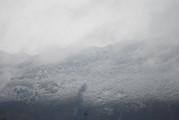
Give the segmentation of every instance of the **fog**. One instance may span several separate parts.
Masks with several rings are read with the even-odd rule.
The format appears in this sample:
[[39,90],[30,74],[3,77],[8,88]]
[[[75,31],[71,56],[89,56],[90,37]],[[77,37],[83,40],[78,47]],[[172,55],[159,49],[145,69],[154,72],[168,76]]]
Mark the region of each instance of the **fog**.
[[24,120],[30,119],[43,120],[51,119],[52,120],[62,119],[67,120],[78,120],[83,118],[83,113],[88,110],[97,114],[88,119],[98,120],[125,120],[136,119],[141,120],[146,119],[150,120],[157,119],[167,120],[172,119],[179,119],[178,113],[179,107],[179,73],[179,33],[178,23],[179,19],[179,2],[176,0],[99,0],[77,0],[75,1],[69,0],[0,0],[0,98],[0,119],[7,116],[7,120],[13,119]]
[[101,47],[110,44],[121,41],[130,40],[142,40],[154,38],[158,37],[162,39],[168,37],[168,38],[177,39],[178,37],[178,0],[117,0],[106,1],[84,0],[86,1],[78,0],[74,1],[70,0],[33,0],[29,1],[25,0],[1,0],[0,3],[0,49],[9,53],[25,53],[33,55],[48,50],[52,48],[63,48],[71,46],[85,47],[90,46],[97,46]]

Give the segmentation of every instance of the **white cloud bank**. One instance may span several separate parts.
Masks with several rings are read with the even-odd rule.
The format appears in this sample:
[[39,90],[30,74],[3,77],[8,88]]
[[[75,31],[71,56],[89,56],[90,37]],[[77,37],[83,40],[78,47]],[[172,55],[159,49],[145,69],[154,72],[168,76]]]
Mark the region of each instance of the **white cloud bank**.
[[99,1],[91,0],[29,0],[0,0],[0,49],[11,53],[24,52],[30,54],[35,54],[43,51],[52,47],[60,48],[68,46],[74,44],[81,47],[94,45],[98,46],[102,46],[116,42],[124,40],[133,39],[144,39],[159,36],[159,37],[169,35],[170,37],[175,33],[176,36],[179,29],[175,26],[178,26],[178,4],[177,0],[109,0],[97,0]]

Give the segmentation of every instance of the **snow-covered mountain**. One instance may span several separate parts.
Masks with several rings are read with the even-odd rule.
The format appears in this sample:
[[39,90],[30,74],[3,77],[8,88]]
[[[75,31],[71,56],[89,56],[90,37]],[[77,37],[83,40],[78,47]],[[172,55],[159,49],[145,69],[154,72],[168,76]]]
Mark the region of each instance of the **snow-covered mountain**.
[[[44,103],[55,106],[62,103],[67,102],[73,104],[72,117],[67,119],[79,119],[78,111],[85,109],[78,106],[102,106],[102,109],[90,108],[109,116],[113,114],[114,119],[126,119],[121,117],[122,113],[117,116],[117,110],[114,116],[115,107],[113,106],[124,104],[135,103],[134,108],[145,108],[149,101],[174,102],[178,102],[179,100],[179,44],[169,44],[158,42],[158,43],[143,41],[128,41],[126,42],[122,42],[106,46],[101,48],[95,47],[90,47],[79,50],[76,52],[70,52],[74,50],[66,51],[66,49],[61,49],[48,53],[43,53],[38,55],[32,56],[21,54],[12,55],[1,51],[0,54],[0,99],[2,105],[5,102],[24,102],[29,104]],[[68,55],[61,54],[63,53],[68,53]]]

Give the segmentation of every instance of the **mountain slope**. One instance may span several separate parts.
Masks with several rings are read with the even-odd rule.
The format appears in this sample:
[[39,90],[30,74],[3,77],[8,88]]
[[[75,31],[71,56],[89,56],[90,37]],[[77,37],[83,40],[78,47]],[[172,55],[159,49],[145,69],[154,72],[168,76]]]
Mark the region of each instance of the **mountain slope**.
[[[114,113],[114,106],[124,104],[134,103],[137,108],[145,108],[145,106],[150,106],[150,101],[153,102],[151,106],[157,101],[166,102],[178,102],[179,90],[179,74],[179,44],[157,44],[153,45],[153,43],[144,41],[127,41],[129,42],[118,43],[101,48],[93,47],[86,48],[76,53],[70,54],[62,60],[55,60],[47,63],[42,60],[48,56],[41,58],[41,55],[33,56],[29,57],[21,62],[2,62],[7,65],[1,68],[1,74],[0,81],[6,81],[1,84],[0,98],[1,102],[15,101],[16,102],[20,101],[31,104],[42,103],[46,103],[50,105],[53,103],[57,106],[65,101],[68,103],[67,105],[71,106],[74,119],[79,119],[79,112],[84,110],[83,106],[101,106],[102,113],[106,115]],[[58,58],[59,59],[62,51],[60,51]],[[54,54],[58,55],[58,51]],[[97,109],[95,108],[88,108],[89,109]],[[13,55],[7,55],[11,57]],[[22,58],[26,58],[23,55]],[[51,59],[56,59],[52,57]]]

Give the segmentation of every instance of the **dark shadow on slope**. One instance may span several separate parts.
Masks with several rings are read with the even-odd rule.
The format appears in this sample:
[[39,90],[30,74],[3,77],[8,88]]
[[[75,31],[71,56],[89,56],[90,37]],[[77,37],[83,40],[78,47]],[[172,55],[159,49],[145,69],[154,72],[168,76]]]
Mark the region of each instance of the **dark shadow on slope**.
[[[37,103],[15,102],[8,102],[0,103],[0,119],[6,118],[6,120],[63,120],[83,120],[84,118],[84,112],[87,111],[88,115],[87,119],[85,120],[178,120],[179,118],[179,102],[172,102],[152,101],[132,103],[125,103],[115,104],[111,103],[100,105],[92,106],[94,105],[82,105],[79,101],[78,105],[76,99],[72,100],[68,100],[64,102],[55,101],[44,103]],[[78,111],[77,112],[75,116],[75,110],[78,106]]]

